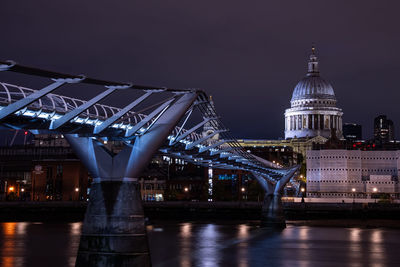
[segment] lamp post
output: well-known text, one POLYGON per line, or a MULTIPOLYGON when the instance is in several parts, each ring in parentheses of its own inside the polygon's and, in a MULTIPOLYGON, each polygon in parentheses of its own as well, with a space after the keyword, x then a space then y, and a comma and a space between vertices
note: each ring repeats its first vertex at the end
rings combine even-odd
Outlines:
POLYGON ((355 195, 356 189, 354 188, 352 188, 353 196, 353 203, 355 203, 355 195))
POLYGON ((189 194, 188 196, 189 188, 188 187, 184 187, 184 191, 186 194, 185 195, 185 199, 188 200, 189 200, 189 194))
MULTIPOLYGON (((376 187, 374 187, 373 190, 374 194, 375 193, 378 191, 376 187)), ((375 200, 375 204, 377 202, 376 199, 376 195, 374 195, 375 200)))
POLYGON ((244 187, 241 187, 242 196, 241 199, 244 200, 244 195, 245 191, 246 191, 244 187))
POLYGON ((79 188, 77 187, 76 186, 75 191, 77 194, 78 195, 77 198, 78 202, 80 200, 79 197, 79 188))
POLYGON ((304 197, 305 188, 303 186, 301 189, 302 197, 301 202, 304 203, 305 202, 304 197))

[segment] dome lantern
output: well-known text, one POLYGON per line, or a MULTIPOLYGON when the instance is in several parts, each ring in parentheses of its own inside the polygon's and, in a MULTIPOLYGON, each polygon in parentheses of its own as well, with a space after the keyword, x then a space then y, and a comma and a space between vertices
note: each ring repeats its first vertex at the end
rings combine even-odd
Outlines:
POLYGON ((318 58, 316 57, 315 52, 315 47, 316 46, 312 45, 312 50, 309 61, 308 62, 308 71, 307 76, 319 76, 318 58))
POLYGON ((308 63, 308 71, 306 77, 299 81, 295 87, 293 92, 291 101, 294 102, 297 100, 316 99, 326 99, 336 101, 336 100, 333 88, 331 84, 322 78, 320 76, 319 68, 318 63, 319 65, 318 59, 315 54, 315 48, 313 44, 312 51, 308 63))

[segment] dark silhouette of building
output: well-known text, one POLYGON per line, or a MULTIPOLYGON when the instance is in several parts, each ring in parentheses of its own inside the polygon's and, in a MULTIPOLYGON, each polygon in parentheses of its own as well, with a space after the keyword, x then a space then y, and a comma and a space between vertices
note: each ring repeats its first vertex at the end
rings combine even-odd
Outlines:
POLYGON ((60 160, 47 159, 43 160, 33 160, 34 167, 31 176, 31 200, 38 201, 49 201, 53 200, 58 201, 81 201, 87 199, 88 187, 90 183, 88 177, 88 172, 81 162, 76 159, 70 159, 60 160))
POLYGON ((388 142, 394 140, 394 128, 393 121, 389 119, 387 119, 386 115, 380 115, 374 119, 374 137, 375 141, 381 142, 383 143, 388 142))
POLYGON ((362 140, 362 126, 358 124, 352 123, 345 123, 343 126, 343 136, 346 140, 351 141, 358 140, 362 140))

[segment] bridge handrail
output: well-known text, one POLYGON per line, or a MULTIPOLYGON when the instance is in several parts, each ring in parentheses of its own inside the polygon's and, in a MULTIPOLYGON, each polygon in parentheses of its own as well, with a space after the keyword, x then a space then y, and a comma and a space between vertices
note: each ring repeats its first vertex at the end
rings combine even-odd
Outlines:
MULTIPOLYGON (((128 83, 108 81, 73 75, 23 66, 10 61, 6 62, 0 61, 0 70, 5 70, 18 73, 50 78, 54 80, 61 79, 73 79, 77 80, 81 83, 104 86, 108 88, 115 87, 121 87, 143 91, 154 90, 158 92, 171 92, 175 94, 187 93, 196 91, 198 95, 196 106, 203 115, 204 118, 214 118, 208 122, 214 130, 218 132, 222 140, 229 140, 229 142, 219 145, 219 149, 229 146, 232 150, 228 153, 229 161, 238 162, 250 168, 252 166, 260 170, 270 170, 272 176, 277 175, 281 175, 286 171, 277 167, 275 170, 270 166, 266 166, 251 154, 247 152, 231 134, 223 124, 215 110, 214 106, 210 103, 209 98, 204 91, 191 89, 177 89, 161 87, 135 85, 128 83)), ((83 100, 51 93, 48 93, 26 107, 22 113, 29 109, 39 110, 37 115, 44 110, 52 112, 60 117, 88 101, 83 100)), ((81 114, 77 115, 74 119, 81 118, 88 118, 92 119, 92 125, 100 124, 106 119, 120 111, 121 109, 103 104, 95 103, 81 114)), ((0 83, 1 87, 5 89, 5 93, 0 92, 0 105, 8 105, 29 95, 35 92, 35 90, 6 83, 0 83)), ((123 127, 129 127, 135 125, 147 116, 138 112, 129 111, 118 119, 118 123, 123 127)), ((190 142, 195 143, 201 142, 204 138, 201 134, 193 132, 184 138, 190 142)), ((188 132, 187 130, 176 126, 172 134, 172 139, 175 134, 188 132)), ((210 141, 208 145, 216 144, 217 141, 210 141)), ((153 118, 145 125, 151 125, 153 118)), ((203 161, 201 158, 193 161, 203 161)))

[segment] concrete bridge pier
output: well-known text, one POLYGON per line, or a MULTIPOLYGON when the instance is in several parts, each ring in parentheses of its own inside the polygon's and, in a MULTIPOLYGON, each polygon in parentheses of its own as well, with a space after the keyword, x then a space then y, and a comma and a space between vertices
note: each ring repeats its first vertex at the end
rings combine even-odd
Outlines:
POLYGON ((136 136, 133 143, 127 143, 119 154, 114 155, 107 150, 102 143, 91 137, 80 137, 76 135, 65 135, 70 144, 94 178, 89 196, 89 201, 84 220, 78 253, 75 266, 81 267, 94 266, 98 267, 107 266, 151 266, 151 261, 148 244, 138 178, 142 170, 150 161, 153 155, 165 141, 167 137, 197 97, 197 93, 186 93, 173 102, 158 118, 144 134, 136 136))
POLYGON ((266 178, 262 175, 254 172, 252 172, 253 175, 259 183, 264 190, 265 194, 262 208, 261 221, 261 227, 265 227, 278 229, 282 229, 286 227, 286 221, 282 201, 282 195, 283 189, 286 184, 295 174, 299 167, 296 166, 288 171, 275 185, 270 180, 266 178))
POLYGON ((281 196, 280 194, 275 194, 271 193, 273 194, 266 194, 265 197, 268 201, 264 201, 262 209, 261 220, 261 226, 264 227, 279 228, 277 229, 282 228, 282 229, 286 227, 286 223, 285 216, 282 203, 281 196))

